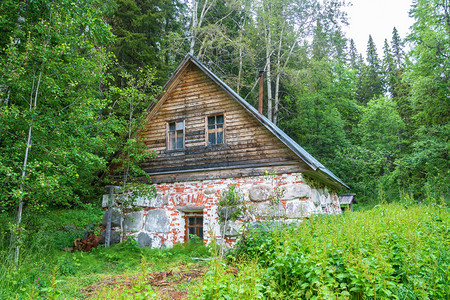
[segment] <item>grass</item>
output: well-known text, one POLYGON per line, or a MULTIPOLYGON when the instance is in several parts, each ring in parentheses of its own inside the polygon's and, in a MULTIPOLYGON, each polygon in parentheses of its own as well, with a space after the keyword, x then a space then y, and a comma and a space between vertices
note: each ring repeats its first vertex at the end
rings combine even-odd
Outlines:
POLYGON ((384 204, 362 212, 348 212, 339 216, 318 216, 296 226, 274 227, 260 228, 253 231, 229 256, 228 264, 240 270, 237 279, 224 271, 228 267, 217 263, 212 265, 209 277, 206 275, 195 294, 200 298, 207 299, 398 299, 450 299, 450 220, 448 207, 437 205, 426 205, 384 204))
POLYGON ((181 244, 166 250, 139 248, 133 240, 106 249, 100 248, 89 253, 81 252, 69 253, 59 250, 74 238, 73 232, 83 231, 87 225, 101 222, 101 212, 94 209, 51 212, 31 222, 25 250, 22 254, 21 263, 17 269, 7 260, 8 232, 3 218, 0 223, 0 299, 179 299, 187 297, 194 299, 450 299, 450 215, 447 206, 433 203, 420 205, 407 202, 377 205, 373 208, 357 212, 348 212, 338 216, 318 216, 296 225, 255 229, 224 259, 220 259, 219 250, 214 244, 208 248, 200 244, 181 244), (192 257, 208 257, 212 255, 210 262, 195 262, 192 257))
MULTIPOLYGON (((12 219, 5 215, 0 215, 0 274, 4 274, 0 279, 0 299, 102 299, 106 298, 117 299, 147 299, 158 292, 158 287, 154 287, 148 282, 157 282, 151 278, 172 271, 167 278, 174 279, 172 283, 183 285, 187 288, 193 284, 195 280, 187 282, 187 278, 181 278, 185 273, 189 274, 200 268, 204 268, 204 263, 195 262, 192 257, 210 257, 209 248, 197 243, 179 244, 172 248, 164 250, 145 248, 140 248, 134 240, 129 239, 124 243, 105 249, 101 246, 91 252, 76 252, 70 253, 60 249, 72 245, 75 238, 82 237, 85 230, 92 230, 101 220, 103 211, 90 207, 82 210, 57 210, 42 214, 40 218, 31 221, 27 220, 28 234, 25 240, 25 247, 21 254, 20 264, 17 269, 8 258, 8 247, 9 235, 6 224, 12 219)), ((201 272, 197 272, 199 277, 201 272)))
MULTIPOLYGON (((180 276, 204 265, 204 263, 194 261, 191 257, 209 257, 209 250, 204 245, 177 245, 173 248, 167 250, 139 248, 134 241, 130 241, 119 245, 114 245, 107 249, 101 248, 88 253, 82 252, 69 253, 60 251, 53 251, 49 256, 28 256, 22 257, 22 262, 17 270, 4 256, 1 261, 0 272, 7 274, 0 279, 0 299, 30 299, 51 298, 76 299, 83 299, 89 296, 95 299, 101 299, 105 297, 113 299, 125 299, 128 294, 133 299, 141 299, 135 295, 147 291, 148 295, 156 293, 149 284, 152 274, 158 274, 168 270, 172 272, 170 277, 180 276)), ((143 299, 148 299, 146 295, 143 299)))

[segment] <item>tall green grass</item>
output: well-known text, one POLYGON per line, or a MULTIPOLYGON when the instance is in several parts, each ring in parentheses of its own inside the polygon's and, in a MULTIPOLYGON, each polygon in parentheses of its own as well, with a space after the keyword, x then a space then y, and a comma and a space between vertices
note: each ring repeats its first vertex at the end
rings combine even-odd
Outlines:
MULTIPOLYGON (((81 290, 89 285, 95 284, 107 277, 127 274, 133 276, 142 271, 143 266, 149 272, 165 271, 176 268, 181 264, 193 263, 192 257, 210 257, 209 249, 201 244, 191 243, 176 246, 165 250, 145 248, 140 248, 135 240, 129 239, 125 242, 106 249, 101 245, 95 250, 89 253, 83 252, 67 253, 60 248, 71 246, 75 238, 82 238, 85 231, 91 231, 101 221, 103 210, 91 207, 83 209, 55 210, 40 214, 39 218, 34 218, 26 221, 28 232, 26 236, 18 268, 8 258, 9 237, 8 224, 13 218, 4 214, 0 216, 0 299, 80 299, 85 298, 81 290)), ((150 291, 152 287, 144 287, 150 291)), ((126 296, 118 299, 128 299, 126 296)))
POLYGON ((235 276, 222 270, 227 268, 216 264, 211 266, 210 275, 205 277, 196 295, 206 299, 242 299, 241 295, 246 295, 245 299, 450 299, 450 222, 449 211, 446 207, 432 204, 421 205, 385 204, 363 212, 348 212, 338 216, 318 216, 295 226, 257 228, 251 231, 244 241, 236 247, 230 258, 239 261, 232 264, 241 271, 235 276))

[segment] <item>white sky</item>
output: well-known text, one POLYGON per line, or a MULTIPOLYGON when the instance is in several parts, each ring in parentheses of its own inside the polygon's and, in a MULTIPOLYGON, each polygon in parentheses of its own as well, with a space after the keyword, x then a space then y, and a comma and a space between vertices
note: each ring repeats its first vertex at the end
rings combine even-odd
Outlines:
POLYGON ((385 39, 387 38, 389 43, 391 43, 393 27, 396 27, 401 38, 404 39, 409 32, 409 28, 413 23, 413 19, 408 16, 413 0, 349 0, 354 4, 346 9, 349 19, 349 26, 343 28, 348 39, 353 38, 357 49, 364 57, 366 56, 367 44, 370 34, 372 35, 379 54, 379 58, 382 58, 382 51, 385 39))

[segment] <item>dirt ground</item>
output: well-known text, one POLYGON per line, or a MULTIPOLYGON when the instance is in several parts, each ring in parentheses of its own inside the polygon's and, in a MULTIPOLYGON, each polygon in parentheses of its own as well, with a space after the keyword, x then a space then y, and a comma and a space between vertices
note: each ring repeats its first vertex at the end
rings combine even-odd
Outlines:
POLYGON ((202 266, 197 266, 189 268, 185 266, 181 266, 180 271, 169 271, 155 272, 143 274, 138 274, 131 276, 127 276, 121 275, 108 277, 95 284, 90 285, 82 290, 83 294, 88 298, 96 298, 99 292, 108 289, 113 289, 119 293, 127 293, 131 295, 136 291, 136 286, 143 283, 147 283, 151 285, 152 289, 158 294, 160 299, 187 299, 189 283, 194 279, 202 276, 206 271, 206 267, 202 266))

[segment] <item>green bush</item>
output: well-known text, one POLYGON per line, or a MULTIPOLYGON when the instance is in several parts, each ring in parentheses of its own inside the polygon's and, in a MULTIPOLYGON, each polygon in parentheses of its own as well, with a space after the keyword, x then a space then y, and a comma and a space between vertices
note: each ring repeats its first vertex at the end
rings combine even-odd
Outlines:
MULTIPOLYGON (((261 227, 250 231, 248 236, 237 246, 234 258, 243 261, 234 265, 244 273, 249 271, 247 265, 256 259, 261 269, 257 279, 252 280, 256 286, 247 286, 246 289, 260 292, 260 296, 254 298, 281 299, 377 299, 448 299, 450 295, 450 224, 449 211, 446 207, 435 205, 387 204, 362 212, 348 212, 338 216, 318 216, 294 226, 276 227, 261 227)), ((215 283, 206 276, 202 285, 202 293, 206 295, 214 294, 223 299, 235 299, 235 290, 241 288, 241 282, 229 279, 229 274, 214 277, 215 283)))

